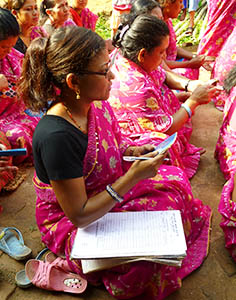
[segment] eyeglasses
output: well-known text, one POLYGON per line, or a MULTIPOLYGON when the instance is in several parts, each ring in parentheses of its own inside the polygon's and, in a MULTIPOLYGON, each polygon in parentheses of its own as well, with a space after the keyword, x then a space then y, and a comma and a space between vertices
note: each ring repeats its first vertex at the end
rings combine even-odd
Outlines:
POLYGON ((112 66, 113 66, 116 56, 118 52, 119 51, 116 51, 112 58, 112 60, 111 60, 109 65, 106 71, 105 72, 101 72, 87 71, 79 71, 78 74, 81 75, 99 75, 103 76, 107 78, 107 76, 109 72, 110 71, 112 66))

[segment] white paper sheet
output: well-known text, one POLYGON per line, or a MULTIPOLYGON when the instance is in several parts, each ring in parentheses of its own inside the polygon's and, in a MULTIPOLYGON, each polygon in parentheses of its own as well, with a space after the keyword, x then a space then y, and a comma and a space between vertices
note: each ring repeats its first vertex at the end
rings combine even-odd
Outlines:
POLYGON ((152 211, 130 212, 108 213, 100 219, 83 229, 78 229, 71 254, 71 258, 86 259, 104 258, 135 257, 149 256, 159 258, 169 258, 184 257, 187 250, 180 212, 175 210, 167 211, 152 211))

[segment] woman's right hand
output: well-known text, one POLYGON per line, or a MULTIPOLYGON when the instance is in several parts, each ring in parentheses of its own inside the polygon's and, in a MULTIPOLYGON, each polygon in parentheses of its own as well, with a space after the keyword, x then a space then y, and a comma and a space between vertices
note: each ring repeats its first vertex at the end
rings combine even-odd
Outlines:
POLYGON ((131 175, 131 178, 135 179, 137 183, 141 180, 151 178, 155 176, 166 155, 166 153, 159 155, 157 155, 157 151, 154 151, 142 156, 148 157, 152 157, 150 159, 146 160, 138 160, 134 162, 130 168, 127 173, 127 175, 131 175))
POLYGON ((206 84, 198 86, 194 91, 187 101, 190 100, 194 102, 198 105, 206 104, 210 102, 212 96, 217 94, 220 91, 215 86, 207 84, 206 84))
POLYGON ((2 74, 0 74, 0 91, 1 91, 8 88, 8 81, 6 77, 2 74))

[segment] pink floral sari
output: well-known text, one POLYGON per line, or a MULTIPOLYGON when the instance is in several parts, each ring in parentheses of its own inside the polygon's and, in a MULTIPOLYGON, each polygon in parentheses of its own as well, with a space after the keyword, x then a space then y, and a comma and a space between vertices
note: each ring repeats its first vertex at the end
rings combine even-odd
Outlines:
MULTIPOLYGON (((168 19, 166 22, 170 32, 169 41, 169 45, 166 51, 166 55, 167 55, 166 59, 168 60, 175 61, 177 58, 177 43, 176 36, 171 19, 168 19)), ((193 80, 198 79, 199 75, 199 69, 183 68, 177 68, 172 70, 180 75, 181 75, 193 80)))
MULTIPOLYGON (((201 265, 207 254, 208 248, 211 211, 208 206, 204 206, 200 200, 193 198, 189 182, 184 173, 179 168, 171 166, 161 166, 155 179, 145 180, 139 183, 126 194, 123 203, 119 203, 111 210, 115 212, 129 211, 177 209, 181 211, 188 248, 182 267, 179 268, 147 262, 140 262, 124 265, 100 272, 95 272, 88 275, 83 275, 80 260, 70 260, 70 255, 76 232, 76 228, 64 214, 50 185, 42 183, 35 175, 34 182, 37 195, 36 214, 37 223, 42 236, 42 240, 50 250, 59 255, 65 255, 68 262, 73 271, 87 278, 90 283, 95 284, 103 283, 111 295, 118 299, 129 299, 139 295, 143 299, 157 300, 164 298, 177 289, 181 287, 181 280, 201 265)), ((118 124, 111 108, 106 102, 94 102, 89 112, 88 125, 88 146, 84 161, 84 177, 88 198, 104 190, 106 185, 113 182, 125 173, 122 157, 127 145, 120 133, 118 124)))
MULTIPOLYGON (((222 84, 227 74, 232 67, 236 62, 236 4, 235 0, 225 0, 223 1, 211 0, 208 7, 209 12, 208 19, 208 24, 205 32, 203 37, 200 42, 198 49, 198 54, 204 54, 217 57, 214 65, 212 75, 213 78, 219 79, 219 83, 222 84)), ((226 98, 226 94, 220 94, 219 96, 212 99, 219 110, 223 111, 226 98)))
POLYGON ((234 173, 231 173, 231 176, 227 183, 224 185, 218 209, 221 215, 222 215, 222 219, 220 225, 224 233, 225 237, 225 246, 229 251, 233 259, 236 261, 236 202, 232 202, 232 192, 234 188, 234 173))
POLYGON ((98 19, 98 16, 92 12, 87 8, 84 8, 81 13, 81 15, 79 15, 71 6, 70 9, 70 13, 73 20, 76 24, 78 26, 87 28, 93 30, 91 31, 95 31, 96 23, 98 19))
MULTIPOLYGON (((166 137, 163 134, 171 127, 173 120, 172 116, 180 109, 180 102, 171 90, 165 84, 165 71, 160 67, 149 74, 136 64, 124 58, 118 53, 111 71, 116 75, 112 85, 109 101, 120 124, 122 133, 128 137, 137 140, 142 140, 146 138, 146 142, 157 144, 166 137)), ((200 149, 189 143, 192 130, 191 123, 187 122, 178 132, 178 137, 177 141, 172 149, 174 152, 172 156, 172 164, 182 167, 190 179, 197 170, 200 158, 200 149)))
POLYGON ((224 117, 222 125, 219 132, 219 137, 217 142, 216 147, 215 155, 219 162, 221 170, 227 180, 231 177, 231 175, 235 173, 236 169, 236 87, 234 87, 231 92, 226 101, 224 111, 224 117))
POLYGON ((6 76, 9 82, 8 89, 0 92, 0 130, 5 133, 13 149, 14 148, 18 148, 23 146, 27 148, 27 156, 19 156, 14 158, 14 164, 18 164, 27 159, 29 162, 33 162, 32 151, 32 138, 34 130, 38 122, 39 118, 29 116, 24 112, 25 108, 24 103, 17 97, 16 90, 16 83, 20 75, 21 67, 21 62, 24 55, 12 48, 11 52, 4 59, 0 60, 0 73, 6 76))

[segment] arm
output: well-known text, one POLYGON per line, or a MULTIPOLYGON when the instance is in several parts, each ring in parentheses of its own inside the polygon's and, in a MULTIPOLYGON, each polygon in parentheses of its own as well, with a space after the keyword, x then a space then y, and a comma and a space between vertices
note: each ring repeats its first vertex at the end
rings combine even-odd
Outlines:
POLYGON ((2 74, 0 74, 0 91, 4 90, 4 89, 8 88, 8 81, 6 77, 2 74))
POLYGON ((179 47, 177 47, 177 57, 180 58, 184 58, 188 60, 191 60, 194 56, 192 52, 179 47))
POLYGON ((179 75, 172 71, 166 71, 166 78, 165 82, 170 89, 183 90, 187 91, 188 92, 193 92, 196 87, 204 83, 203 81, 199 80, 191 80, 183 76, 179 75))
MULTIPOLYGON (((84 178, 80 176, 80 178, 71 179, 54 181, 50 181, 59 203, 66 215, 76 227, 84 227, 101 217, 112 209, 117 203, 106 191, 101 192, 94 196, 88 199, 86 192, 84 178)), ((126 193, 137 183, 141 180, 155 176, 158 168, 162 161, 163 156, 158 155, 152 159, 144 161, 138 161, 134 162, 128 172, 113 183, 112 187, 121 197, 126 193)), ((154 152, 148 154, 148 156, 155 156, 154 152)))
POLYGON ((203 55, 198 56, 194 57, 189 60, 177 61, 173 61, 167 60, 165 61, 168 66, 170 69, 179 68, 188 68, 197 69, 201 67, 205 62, 205 56, 203 55))
MULTIPOLYGON (((210 102, 211 96, 216 93, 218 93, 217 88, 213 86, 205 84, 197 87, 192 94, 184 103, 185 105, 189 107, 193 115, 197 106, 210 102)), ((188 113, 184 107, 181 107, 173 116, 173 122, 170 128, 165 133, 169 134, 170 135, 182 128, 182 127, 186 122, 189 118, 189 117, 188 113)))

